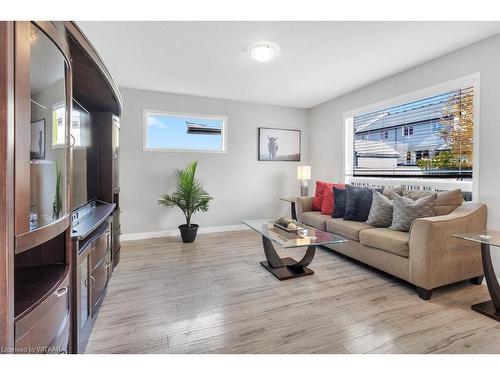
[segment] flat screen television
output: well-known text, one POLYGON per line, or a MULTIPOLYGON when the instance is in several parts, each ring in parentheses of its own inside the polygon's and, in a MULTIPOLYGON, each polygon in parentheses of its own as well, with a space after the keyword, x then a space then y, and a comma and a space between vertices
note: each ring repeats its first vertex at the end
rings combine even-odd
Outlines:
POLYGON ((71 118, 71 126, 72 142, 74 142, 73 151, 73 165, 71 195, 71 202, 73 210, 78 208, 93 200, 98 199, 98 190, 99 186, 98 175, 98 145, 96 141, 96 133, 93 126, 91 114, 87 111, 75 101, 73 101, 73 109, 71 118))

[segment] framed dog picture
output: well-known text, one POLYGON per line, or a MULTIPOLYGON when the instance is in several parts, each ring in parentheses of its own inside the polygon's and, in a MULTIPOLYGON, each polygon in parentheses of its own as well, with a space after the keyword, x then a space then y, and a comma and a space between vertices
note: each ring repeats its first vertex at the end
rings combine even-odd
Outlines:
POLYGON ((30 159, 45 159, 45 119, 42 119, 31 123, 31 138, 30 159))
POLYGON ((292 161, 299 162, 301 157, 301 131, 293 129, 284 129, 259 127, 258 136, 258 161, 292 161))

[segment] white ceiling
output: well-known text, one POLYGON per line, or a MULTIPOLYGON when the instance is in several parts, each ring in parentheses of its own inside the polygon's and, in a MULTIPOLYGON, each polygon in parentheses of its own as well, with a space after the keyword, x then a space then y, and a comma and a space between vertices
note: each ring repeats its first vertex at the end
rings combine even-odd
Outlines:
POLYGON ((159 91, 308 108, 492 35, 500 32, 500 22, 77 22, 101 55, 120 86, 159 91), (277 43, 282 51, 279 57, 267 63, 258 63, 248 56, 246 49, 249 44, 267 40, 277 43))

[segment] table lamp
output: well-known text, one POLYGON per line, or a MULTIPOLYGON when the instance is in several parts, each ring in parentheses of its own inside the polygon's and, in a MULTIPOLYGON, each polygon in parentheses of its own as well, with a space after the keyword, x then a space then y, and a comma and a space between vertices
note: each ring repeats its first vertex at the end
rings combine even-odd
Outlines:
POLYGON ((308 182, 311 178, 311 166, 298 166, 297 169, 297 177, 300 181, 300 196, 308 196, 308 182))

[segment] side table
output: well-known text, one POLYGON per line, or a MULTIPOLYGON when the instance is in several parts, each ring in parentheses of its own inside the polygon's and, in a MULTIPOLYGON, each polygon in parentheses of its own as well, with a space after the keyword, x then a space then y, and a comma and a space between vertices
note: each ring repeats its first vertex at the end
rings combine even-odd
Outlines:
POLYGON ((483 267, 489 293, 491 297, 490 301, 483 302, 472 306, 472 309, 495 320, 500 321, 500 286, 493 267, 490 251, 490 246, 494 247, 496 251, 500 251, 500 231, 494 230, 486 230, 488 231, 477 233, 458 234, 452 236, 461 239, 476 242, 481 244, 481 251, 483 267))

